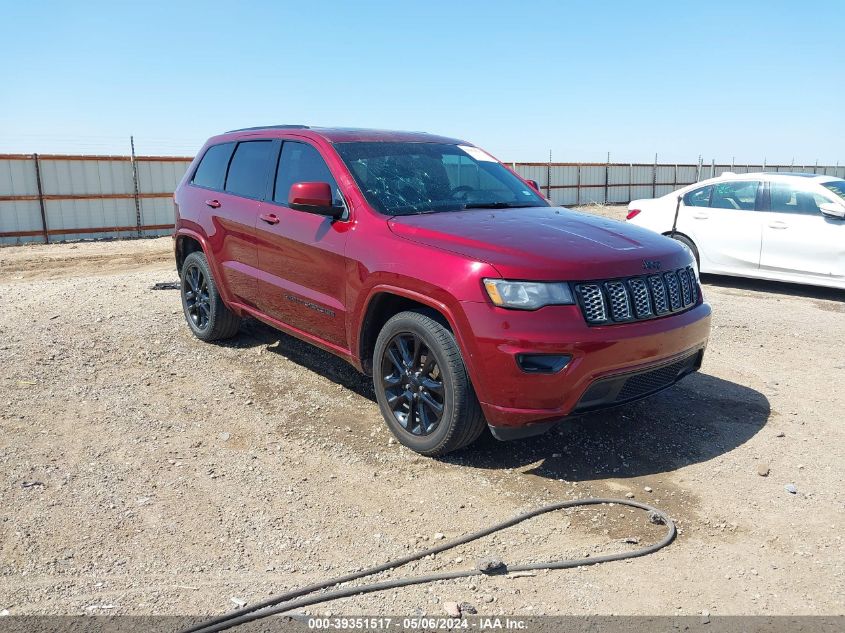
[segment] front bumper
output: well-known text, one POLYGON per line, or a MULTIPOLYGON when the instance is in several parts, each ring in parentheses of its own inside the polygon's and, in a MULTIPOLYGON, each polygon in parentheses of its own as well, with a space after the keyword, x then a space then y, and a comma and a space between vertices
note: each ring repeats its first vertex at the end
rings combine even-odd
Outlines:
POLYGON ((470 360, 471 378, 488 422, 493 427, 521 427, 558 420, 569 415, 614 405, 640 398, 668 386, 699 367, 710 332, 710 306, 702 302, 685 312, 647 321, 593 327, 587 326, 577 306, 549 306, 535 312, 522 312, 492 307, 487 303, 463 302, 464 313, 473 334, 465 343, 470 360), (516 363, 516 354, 567 354, 573 358, 564 369, 554 374, 525 373, 516 363))

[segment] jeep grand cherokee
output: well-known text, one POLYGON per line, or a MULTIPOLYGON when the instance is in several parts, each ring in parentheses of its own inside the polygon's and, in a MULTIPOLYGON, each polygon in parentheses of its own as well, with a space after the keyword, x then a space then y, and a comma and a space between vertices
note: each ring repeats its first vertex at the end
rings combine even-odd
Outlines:
POLYGON ((499 440, 542 433, 564 417, 633 401, 667 387, 699 368, 710 330, 710 307, 704 302, 690 253, 675 241, 640 228, 550 205, 535 187, 486 152, 466 141, 419 133, 284 126, 240 129, 211 138, 199 153, 175 192, 176 212, 175 251, 186 323, 198 338, 209 341, 235 336, 241 317, 249 316, 337 355, 373 377, 378 404, 390 430, 402 444, 424 455, 441 455, 472 443, 488 425, 499 440))

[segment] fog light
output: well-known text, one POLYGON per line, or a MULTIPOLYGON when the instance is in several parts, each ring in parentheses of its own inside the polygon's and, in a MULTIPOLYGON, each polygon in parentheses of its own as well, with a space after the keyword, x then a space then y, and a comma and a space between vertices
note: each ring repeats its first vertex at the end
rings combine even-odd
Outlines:
POLYGON ((518 366, 524 371, 530 373, 557 373, 567 366, 571 359, 570 355, 527 354, 517 354, 516 358, 518 366))

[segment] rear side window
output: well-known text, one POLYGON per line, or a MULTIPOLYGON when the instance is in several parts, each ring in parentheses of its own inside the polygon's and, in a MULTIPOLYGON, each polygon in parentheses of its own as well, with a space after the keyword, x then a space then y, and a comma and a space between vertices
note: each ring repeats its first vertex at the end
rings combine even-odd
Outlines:
POLYGON ((710 208, 716 208, 742 210, 755 210, 758 187, 759 183, 756 181, 740 181, 736 182, 728 182, 718 183, 714 185, 711 197, 710 208))
POLYGON ((233 194, 253 198, 263 198, 265 194, 270 155, 273 142, 269 141, 252 141, 239 143, 232 158, 227 177, 225 191, 233 194))
POLYGON ((198 186, 219 190, 223 189, 224 181, 228 164, 235 144, 233 143, 225 143, 210 147, 204 155, 192 179, 192 183, 198 186))
POLYGON ((709 207, 711 194, 713 188, 711 184, 707 186, 703 187, 687 193, 684 197, 684 202, 685 206, 709 207))
POLYGON ((299 182, 326 182, 332 187, 335 206, 343 206, 343 201, 336 182, 323 158, 315 148, 305 143, 289 141, 284 141, 277 169, 273 201, 284 205, 288 205, 288 199, 291 186, 299 182))

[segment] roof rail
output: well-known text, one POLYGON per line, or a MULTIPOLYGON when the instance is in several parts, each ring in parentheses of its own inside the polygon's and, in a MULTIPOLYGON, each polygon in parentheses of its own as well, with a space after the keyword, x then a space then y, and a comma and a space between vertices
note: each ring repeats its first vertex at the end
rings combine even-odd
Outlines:
POLYGON ((247 131, 252 131, 270 129, 310 129, 308 125, 294 124, 284 124, 280 125, 275 125, 261 126, 249 127, 231 130, 227 131, 226 133, 242 132, 247 131))

